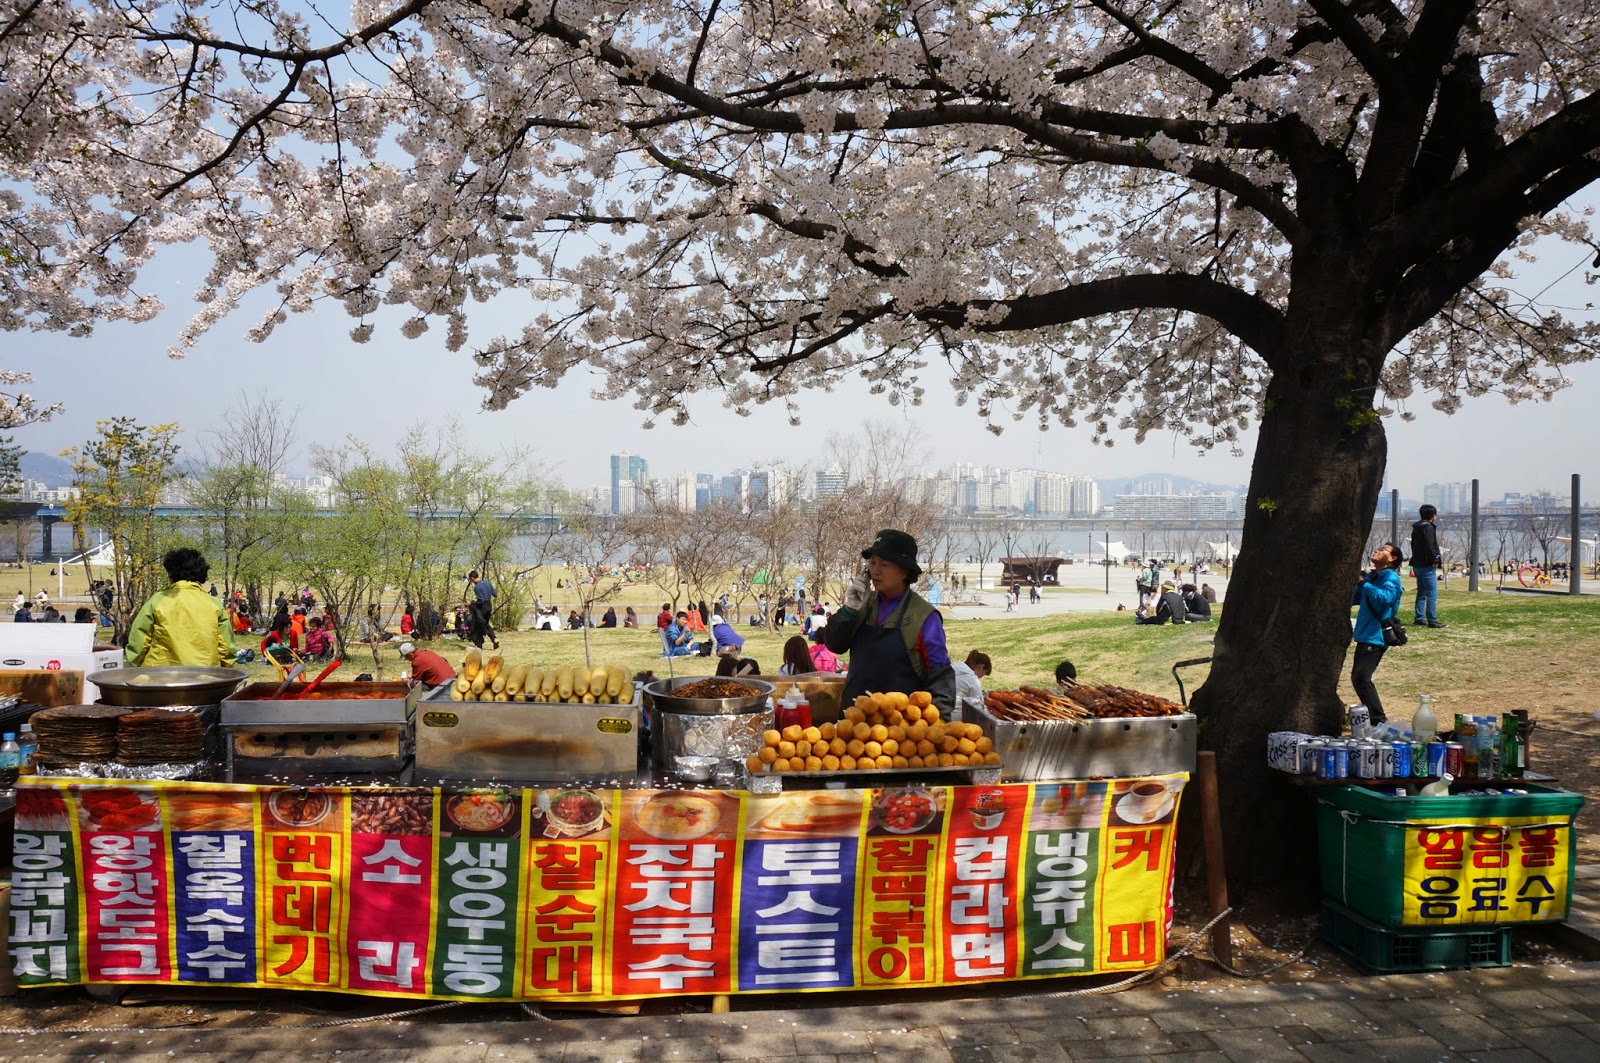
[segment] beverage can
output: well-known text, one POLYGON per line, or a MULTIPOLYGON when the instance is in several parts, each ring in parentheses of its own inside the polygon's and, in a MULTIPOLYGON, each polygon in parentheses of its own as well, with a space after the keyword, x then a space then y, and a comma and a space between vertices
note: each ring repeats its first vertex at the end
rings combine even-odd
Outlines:
POLYGON ((1448 763, 1447 754, 1447 744, 1443 742, 1428 742, 1426 749, 1426 768, 1425 775, 1436 777, 1442 776, 1447 770, 1448 763))
POLYGON ((1426 777, 1428 773, 1426 746, 1423 742, 1413 741, 1409 743, 1410 753, 1410 773, 1412 777, 1426 777))
POLYGON ((1326 748, 1326 743, 1320 740, 1313 739, 1303 742, 1300 746, 1300 773, 1313 776, 1321 774, 1322 751, 1326 748))
POLYGON ((1371 762, 1367 756, 1369 744, 1364 741, 1352 741, 1347 744, 1349 763, 1349 773, 1351 777, 1356 778, 1369 779, 1374 777, 1375 767, 1375 757, 1371 762))
POLYGON ((1406 778, 1412 776, 1411 751, 1411 744, 1407 742, 1394 742, 1391 747, 1392 765, 1392 777, 1397 778, 1406 778))
POLYGON ((1371 718, 1370 711, 1365 705, 1357 704, 1348 707, 1349 728, 1351 737, 1357 739, 1363 739, 1367 737, 1371 727, 1371 718))
POLYGON ((1447 742, 1446 749, 1445 771, 1456 778, 1464 778, 1464 747, 1462 743, 1456 742, 1447 742))
POLYGON ((1322 753, 1322 769, 1319 774, 1324 778, 1333 779, 1349 778, 1348 751, 1341 743, 1334 741, 1329 741, 1322 753))
POLYGON ((1377 778, 1386 779, 1395 777, 1395 747, 1389 743, 1379 743, 1377 748, 1378 762, 1377 778))

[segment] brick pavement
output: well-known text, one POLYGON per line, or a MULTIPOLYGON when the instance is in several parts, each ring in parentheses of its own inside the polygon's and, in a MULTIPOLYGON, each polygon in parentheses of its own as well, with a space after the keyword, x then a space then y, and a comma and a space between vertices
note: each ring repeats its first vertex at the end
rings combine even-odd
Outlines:
MULTIPOLYGON (((1145 989, 1082 997, 1053 996, 1034 984, 1010 997, 963 1002, 929 1002, 903 997, 891 1003, 767 1010, 784 998, 737 999, 733 1014, 622 1018, 588 1015, 544 1021, 374 1023, 323 1029, 200 1030, 23 1037, 0 1049, 0 1063, 89 1063, 168 1063, 184 1056, 231 1063, 652 1063, 662 1061, 762 1060, 766 1063, 1079 1063, 1092 1060, 1151 1059, 1179 1063, 1305 1061, 1462 1061, 1592 1063, 1600 1059, 1600 963, 1572 963, 1358 979, 1172 991, 1145 989)), ((118 1012, 137 1023, 138 1011, 118 1012)))

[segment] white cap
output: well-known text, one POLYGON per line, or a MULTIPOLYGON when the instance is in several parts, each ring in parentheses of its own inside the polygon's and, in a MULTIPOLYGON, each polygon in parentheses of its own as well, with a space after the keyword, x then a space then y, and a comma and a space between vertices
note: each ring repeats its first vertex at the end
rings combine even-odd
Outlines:
POLYGON ((403 657, 409 656, 415 652, 416 648, 413 643, 408 641, 400 644, 398 648, 399 655, 403 657))

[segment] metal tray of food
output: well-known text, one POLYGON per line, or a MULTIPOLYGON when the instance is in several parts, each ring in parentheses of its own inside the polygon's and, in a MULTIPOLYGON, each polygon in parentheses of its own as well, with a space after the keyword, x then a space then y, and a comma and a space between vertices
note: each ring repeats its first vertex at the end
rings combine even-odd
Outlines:
POLYGON ((916 786, 993 785, 1001 782, 1003 766, 986 764, 928 768, 894 768, 827 771, 744 772, 746 788, 753 793, 774 793, 789 789, 874 789, 916 786))
POLYGON ((773 684, 756 679, 744 678, 735 679, 713 676, 681 676, 672 678, 659 679, 645 687, 645 693, 651 698, 655 711, 704 716, 743 714, 759 711, 773 691, 773 684), (732 684, 752 689, 750 695, 713 698, 678 697, 673 692, 694 684, 708 681, 732 684))
POLYGON ((1153 717, 1116 717, 1069 720, 1019 721, 998 719, 984 707, 977 707, 972 716, 1001 757, 1006 782, 1022 782, 1124 777, 1194 771, 1197 743, 1197 719, 1192 713, 1153 717))
POLYGON ((457 702, 449 700, 447 687, 438 688, 419 705, 415 761, 418 775, 428 779, 468 779, 489 782, 571 783, 582 782, 628 785, 636 780, 643 715, 636 684, 630 701, 622 704, 525 702, 457 702))
POLYGON ((173 666, 126 667, 95 671, 86 680, 98 687, 101 702, 111 705, 133 707, 165 707, 181 705, 202 705, 219 703, 232 694, 249 678, 244 670, 219 665, 215 667, 173 666))

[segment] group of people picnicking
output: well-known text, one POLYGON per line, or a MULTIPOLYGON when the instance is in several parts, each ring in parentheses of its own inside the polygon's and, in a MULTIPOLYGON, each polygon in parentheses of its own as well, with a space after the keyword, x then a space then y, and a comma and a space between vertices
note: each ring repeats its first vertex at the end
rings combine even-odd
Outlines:
MULTIPOLYGON (((23 590, 19 589, 13 604, 14 614, 13 619, 15 623, 69 623, 67 616, 52 603, 46 591, 41 588, 31 600, 23 590)), ((93 610, 86 606, 76 608, 71 623, 95 623, 97 618, 93 610)))

